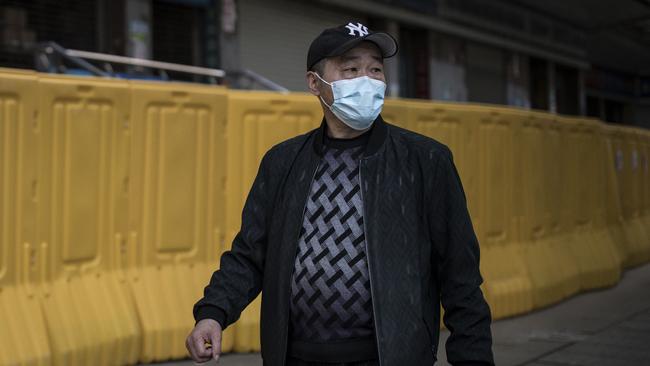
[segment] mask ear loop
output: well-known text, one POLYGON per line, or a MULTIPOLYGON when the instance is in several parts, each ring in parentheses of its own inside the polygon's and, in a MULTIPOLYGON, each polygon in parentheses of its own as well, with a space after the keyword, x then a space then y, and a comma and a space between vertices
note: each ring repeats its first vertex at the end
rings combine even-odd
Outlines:
POLYGON ((324 80, 317 72, 311 71, 314 75, 315 75, 323 82, 331 87, 332 85, 332 84, 324 80))
MULTIPOLYGON (((313 74, 324 83, 331 87, 332 89, 332 84, 326 81, 317 73, 312 71, 313 74)), ((323 104, 327 106, 330 110, 332 109, 331 105, 325 102, 321 95, 319 97, 323 104)))

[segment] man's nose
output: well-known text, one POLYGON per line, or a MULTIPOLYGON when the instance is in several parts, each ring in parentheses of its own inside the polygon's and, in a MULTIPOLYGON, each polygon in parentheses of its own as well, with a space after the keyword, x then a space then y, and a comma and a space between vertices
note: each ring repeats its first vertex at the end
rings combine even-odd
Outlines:
POLYGON ((361 70, 358 76, 366 76, 371 77, 370 72, 366 70, 361 70))
POLYGON ((385 79, 379 75, 374 75, 369 71, 365 71, 359 73, 358 77, 367 76, 367 77, 382 81, 386 80, 385 79))

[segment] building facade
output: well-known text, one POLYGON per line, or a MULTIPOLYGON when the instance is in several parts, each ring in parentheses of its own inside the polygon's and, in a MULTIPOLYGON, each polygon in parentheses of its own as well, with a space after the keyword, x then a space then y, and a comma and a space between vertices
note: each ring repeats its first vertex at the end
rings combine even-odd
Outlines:
MULTIPOLYGON (((222 69, 233 75, 247 69, 293 91, 305 91, 305 59, 309 43, 322 29, 352 20, 362 22, 372 29, 386 31, 398 38, 400 53, 386 63, 389 96, 399 97, 508 105, 573 115, 586 115, 612 122, 650 127, 650 2, 645 0, 588 0, 539 2, 534 0, 354 0, 34 0, 30 1, 2 0, 0 6, 2 33, 0 52, 0 66, 31 68, 34 64, 32 46, 39 42, 54 41, 68 48, 222 69)), ((199 78, 178 74, 173 79, 203 81, 199 78)))

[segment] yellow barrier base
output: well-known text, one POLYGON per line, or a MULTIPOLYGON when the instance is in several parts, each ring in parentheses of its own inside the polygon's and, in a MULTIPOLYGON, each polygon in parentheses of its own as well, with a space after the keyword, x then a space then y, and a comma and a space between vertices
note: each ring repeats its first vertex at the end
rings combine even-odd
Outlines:
POLYGON ((543 307, 557 302, 578 291, 580 287, 578 270, 572 258, 568 257, 562 249, 567 246, 566 236, 558 236, 552 239, 546 238, 523 244, 524 261, 531 277, 531 281, 533 285, 533 303, 535 308, 543 307))
MULTIPOLYGON (((200 296, 206 283, 217 266, 212 263, 194 263, 192 264, 174 264, 159 266, 152 266, 130 271, 130 286, 142 330, 142 346, 139 356, 139 362, 154 362, 187 357, 187 351, 185 347, 185 340, 194 325, 194 321, 191 310, 194 303, 200 296)), ((223 344, 228 351, 228 340, 224 340, 223 344)))
POLYGON ((629 256, 629 260, 625 263, 629 266, 636 266, 647 262, 650 258, 650 245, 648 245, 648 239, 646 235, 643 221, 638 218, 634 218, 624 222, 623 227, 627 240, 629 256))
POLYGON ((49 337, 52 348, 54 365, 101 365, 132 364, 138 361, 140 332, 131 299, 117 273, 104 273, 100 274, 91 274, 59 279, 48 285, 42 301, 43 311, 45 315, 49 337))
POLYGON ((50 348, 45 325, 39 303, 33 290, 28 290, 22 286, 0 287, 0 317, 3 321, 0 327, 0 366, 21 365, 50 365, 52 361, 52 353, 50 348))
POLYGON ((491 310, 493 319, 497 319, 518 314, 525 313, 533 309, 532 289, 532 285, 526 269, 521 258, 521 252, 512 245, 482 248, 481 257, 481 272, 484 277, 485 294, 491 310), (513 260, 503 261, 503 258, 511 258, 513 260))

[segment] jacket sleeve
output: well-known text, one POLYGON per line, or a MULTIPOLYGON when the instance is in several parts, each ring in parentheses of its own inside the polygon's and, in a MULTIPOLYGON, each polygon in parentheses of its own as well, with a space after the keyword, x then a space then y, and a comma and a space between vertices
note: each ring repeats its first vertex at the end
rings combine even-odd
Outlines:
POLYGON ((258 171, 243 207, 240 231, 236 234, 230 250, 223 253, 220 260, 220 268, 213 273, 209 283, 204 290, 204 296, 194 305, 193 312, 196 322, 208 318, 218 321, 223 329, 236 321, 245 308, 261 291, 267 240, 268 213, 272 199, 270 192, 271 188, 269 158, 270 152, 267 152, 261 161, 258 171))
POLYGON ((493 365, 490 309, 480 288, 483 281, 479 269, 479 245, 471 221, 467 207, 465 194, 450 150, 445 147, 438 159, 433 186, 433 210, 429 215, 429 223, 434 243, 434 268, 437 268, 441 300, 444 310, 443 321, 450 333, 446 346, 448 362, 455 366, 466 365, 493 365))

